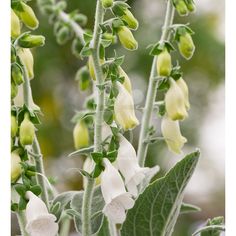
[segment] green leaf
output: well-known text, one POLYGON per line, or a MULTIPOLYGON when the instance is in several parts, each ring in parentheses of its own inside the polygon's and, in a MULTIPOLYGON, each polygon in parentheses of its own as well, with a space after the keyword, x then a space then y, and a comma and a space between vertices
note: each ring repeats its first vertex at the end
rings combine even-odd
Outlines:
MULTIPOLYGON (((102 210, 105 204, 103 199, 100 187, 96 187, 94 191, 92 202, 91 218, 92 234, 96 234, 100 229, 102 227, 104 216, 102 212, 102 210)), ((82 231, 81 226, 82 226, 81 221, 82 207, 83 197, 83 193, 82 191, 78 193, 73 197, 73 198, 70 205, 72 209, 76 211, 78 213, 74 218, 75 223, 77 231, 80 232, 82 231)))
POLYGON ((108 221, 106 217, 104 217, 103 223, 98 233, 94 235, 99 236, 110 236, 109 225, 108 221))
POLYGON ((185 188, 191 177, 194 171, 198 161, 200 153, 199 151, 195 151, 187 156, 179 162, 163 177, 155 181, 147 187, 143 193, 139 196, 135 203, 134 207, 128 211, 127 216, 122 228, 121 232, 121 236, 141 236, 145 235, 166 236, 170 236, 172 233, 177 219, 179 214, 185 188))
POLYGON ((182 204, 180 210, 180 214, 184 214, 197 212, 202 211, 200 210, 202 209, 197 206, 191 204, 183 203, 182 204))
POLYGON ((194 236, 195 236, 201 233, 201 236, 220 236, 220 232, 223 231, 225 231, 225 226, 221 225, 213 225, 209 226, 206 226, 198 230, 191 235, 194 236))

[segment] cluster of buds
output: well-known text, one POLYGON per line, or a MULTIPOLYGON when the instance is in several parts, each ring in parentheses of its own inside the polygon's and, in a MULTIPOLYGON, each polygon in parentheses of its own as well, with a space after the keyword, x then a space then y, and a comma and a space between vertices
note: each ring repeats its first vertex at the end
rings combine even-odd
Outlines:
POLYGON ((194 12, 195 10, 195 4, 193 0, 172 0, 173 3, 175 7, 177 12, 178 12, 180 16, 185 16, 189 14, 189 12, 194 12))

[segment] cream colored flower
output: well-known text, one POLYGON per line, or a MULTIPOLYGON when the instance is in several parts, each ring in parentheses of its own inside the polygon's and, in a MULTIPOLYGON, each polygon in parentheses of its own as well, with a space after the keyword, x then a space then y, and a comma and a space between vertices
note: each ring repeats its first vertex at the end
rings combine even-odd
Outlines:
POLYGON ((132 94, 132 87, 131 82, 128 76, 123 69, 119 66, 119 73, 121 77, 124 77, 124 80, 123 85, 127 91, 131 94, 132 94))
POLYGON ((181 78, 176 81, 176 82, 178 86, 179 86, 182 91, 184 96, 186 109, 188 110, 190 109, 189 96, 189 92, 188 87, 185 81, 181 78))
POLYGON ((12 9, 11 10, 11 37, 13 38, 17 38, 20 34, 21 33, 20 30, 21 26, 20 28, 20 21, 18 17, 12 9))
POLYGON ((85 147, 87 147, 89 144, 89 131, 87 126, 84 121, 80 121, 82 120, 78 121, 74 128, 73 133, 74 143, 75 149, 79 149, 85 147))
POLYGON ((19 177, 22 171, 20 163, 21 161, 21 159, 19 155, 16 151, 15 151, 11 153, 11 182, 14 183, 19 177))
POLYGON ((17 51, 19 52, 17 52, 22 64, 25 66, 26 71, 29 78, 30 79, 32 79, 34 76, 34 68, 33 70, 34 64, 34 59, 32 54, 30 50, 31 49, 26 48, 22 48, 17 51))
POLYGON ((136 50, 138 48, 138 44, 134 37, 132 33, 128 28, 129 27, 123 26, 122 26, 118 28, 117 34, 121 43, 123 47, 129 50, 136 50))
POLYGON ((164 49, 157 57, 157 73, 159 76, 163 76, 165 77, 170 75, 172 67, 171 59, 171 55, 170 54, 167 50, 168 49, 164 49))

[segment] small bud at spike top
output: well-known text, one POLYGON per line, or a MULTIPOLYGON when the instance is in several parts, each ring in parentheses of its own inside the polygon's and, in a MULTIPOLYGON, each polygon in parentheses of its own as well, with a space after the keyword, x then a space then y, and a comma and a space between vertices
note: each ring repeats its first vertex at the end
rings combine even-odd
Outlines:
POLYGON ((79 121, 75 126, 73 131, 74 145, 76 150, 81 149, 79 148, 87 147, 89 144, 89 131, 87 127, 87 126, 84 121, 79 121))
POLYGON ((102 1, 102 5, 104 8, 108 8, 112 7, 113 3, 113 0, 100 0, 102 1))
POLYGON ((124 26, 120 26, 122 27, 119 27, 117 33, 120 41, 123 47, 129 50, 136 50, 138 48, 138 44, 134 37, 132 33, 128 28, 129 27, 124 26))
POLYGON ((13 38, 17 38, 20 34, 21 33, 20 30, 21 29, 20 25, 20 21, 18 17, 12 9, 11 10, 11 37, 13 38))
POLYGON ((21 174, 22 171, 20 163, 21 161, 21 159, 18 153, 16 152, 18 151, 15 151, 11 153, 11 181, 12 183, 16 182, 21 174))
POLYGON ((171 56, 169 52, 168 53, 167 49, 164 49, 157 57, 157 74, 160 76, 164 76, 166 77, 170 75, 172 67, 171 56))
POLYGON ((181 154, 182 151, 181 150, 185 142, 186 144, 187 140, 187 139, 181 135, 179 124, 179 122, 178 121, 174 121, 170 119, 166 116, 164 116, 161 124, 161 128, 163 136, 164 137, 170 151, 177 154, 181 154))
POLYGON ((20 57, 21 62, 25 67, 27 75, 30 78, 28 79, 32 79, 34 76, 34 68, 33 70, 34 64, 34 59, 32 54, 30 50, 31 49, 25 48, 27 49, 21 48, 23 49, 19 49, 18 53, 19 59, 20 57))
POLYGON ((172 0, 175 6, 176 10, 180 16, 184 16, 188 15, 189 12, 184 0, 172 0))
POLYGON ((138 21, 137 20, 133 15, 127 8, 124 12, 124 15, 122 16, 121 17, 122 20, 126 22, 128 27, 133 30, 137 30, 137 29, 139 25, 138 21))
POLYGON ((189 96, 189 92, 188 87, 185 81, 181 78, 176 81, 177 84, 180 88, 184 96, 186 109, 188 110, 190 109, 189 96))
POLYGON ((186 108, 185 98, 183 93, 181 89, 177 84, 174 79, 170 78, 170 87, 167 92, 165 96, 165 104, 167 115, 170 119, 175 120, 183 120, 188 117, 188 114, 186 108))
POLYGON ((35 135, 35 129, 34 124, 30 121, 29 114, 25 112, 24 119, 20 125, 19 135, 20 141, 20 142, 23 146, 27 145, 31 145, 33 143, 35 135))
POLYGON ((189 11, 191 12, 195 12, 196 8, 195 4, 193 0, 185 0, 186 5, 189 11))
POLYGON ((193 55, 195 50, 195 46, 192 39, 191 35, 188 33, 183 34, 185 35, 180 35, 179 41, 178 43, 178 47, 181 54, 184 58, 189 60, 193 55))
POLYGON ((124 77, 124 80, 123 85, 127 91, 131 94, 132 94, 132 87, 131 82, 128 76, 125 72, 121 67, 117 68, 119 69, 119 73, 121 77, 124 77))
POLYGON ((118 96, 117 96, 114 104, 114 108, 115 118, 116 122, 125 130, 127 130, 135 128, 139 123, 139 122, 135 115, 133 98, 132 97, 130 93, 125 89, 125 87, 118 82, 117 81, 119 92, 118 96))
POLYGON ((34 12, 31 7, 26 4, 22 1, 20 2, 22 9, 22 11, 18 11, 16 12, 17 14, 25 25, 29 28, 31 29, 35 29, 37 28, 39 23, 37 17, 36 17, 34 12))
POLYGON ((45 43, 45 37, 40 35, 35 35, 25 34, 25 35, 21 37, 18 41, 18 45, 23 48, 30 48, 43 46, 45 43))
POLYGON ((11 136, 12 138, 16 136, 18 129, 18 125, 16 117, 13 115, 11 115, 11 136))

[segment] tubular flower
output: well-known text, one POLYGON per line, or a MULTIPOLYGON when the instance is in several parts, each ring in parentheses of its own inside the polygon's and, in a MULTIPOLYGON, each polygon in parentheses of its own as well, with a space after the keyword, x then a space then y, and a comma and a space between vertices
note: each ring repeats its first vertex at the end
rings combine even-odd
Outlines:
POLYGON ((26 4, 22 1, 19 3, 21 3, 22 11, 17 11, 18 16, 19 16, 22 21, 27 27, 31 29, 35 29, 37 28, 39 23, 37 17, 36 17, 34 12, 31 7, 26 4))
POLYGON ((134 105, 132 96, 129 93, 124 87, 125 86, 121 85, 118 81, 117 85, 118 84, 119 93, 115 101, 114 108, 115 118, 118 124, 125 130, 131 129, 135 127, 139 124, 139 122, 135 115, 134 109, 134 105))
POLYGON ((126 217, 125 211, 128 209, 132 208, 134 205, 134 201, 132 198, 130 193, 126 192, 125 186, 123 182, 122 178, 116 168, 111 164, 109 160, 105 158, 103 161, 105 168, 101 175, 101 189, 103 197, 105 201, 105 205, 103 211, 103 212, 113 223, 118 224, 122 224, 124 221, 126 217))
POLYGON ((29 200, 29 201, 26 207, 26 219, 27 223, 26 226, 26 230, 30 235, 31 236, 54 236, 57 234, 58 230, 58 224, 54 221, 56 221, 56 217, 52 214, 49 213, 45 204, 41 199, 31 192, 27 190, 26 195, 26 196, 29 200))
POLYGON ((123 69, 119 66, 119 72, 120 76, 124 77, 124 80, 123 85, 127 91, 131 94, 132 94, 132 87, 131 82, 128 76, 123 69))
POLYGON ((185 98, 183 93, 181 89, 177 84, 174 79, 170 78, 170 87, 165 96, 165 101, 166 111, 169 118, 173 120, 184 120, 188 115, 185 105, 185 98))
POLYGON ((123 47, 129 50, 136 50, 138 48, 138 44, 134 37, 132 33, 128 28, 129 27, 123 26, 122 26, 118 28, 118 32, 117 33, 120 41, 123 47))
POLYGON ((137 20, 133 15, 127 8, 124 12, 124 15, 122 16, 121 17, 122 20, 125 21, 130 29, 135 30, 138 28, 139 24, 137 20))
POLYGON ((136 197, 138 195, 138 191, 137 187, 142 181, 145 177, 145 173, 149 172, 150 168, 141 168, 138 163, 138 159, 137 159, 135 150, 131 144, 125 137, 121 136, 120 139, 120 146, 118 150, 118 153, 116 161, 117 162, 117 166, 119 170, 124 177, 125 179, 125 183, 129 192, 134 196, 136 197))
POLYGON ((195 46, 192 39, 191 35, 188 33, 183 34, 185 35, 180 35, 179 41, 178 43, 178 47, 181 54, 185 59, 189 60, 193 55, 195 50, 195 46))
POLYGON ((170 54, 167 50, 168 49, 164 49, 157 57, 157 74, 160 76, 165 76, 165 77, 170 75, 172 67, 171 59, 171 55, 170 54))
POLYGON ((30 49, 27 48, 23 48, 18 51, 18 55, 23 65, 25 66, 27 74, 30 80, 31 79, 34 77, 34 69, 33 71, 34 61, 33 56, 30 50, 30 49))
POLYGON ((89 144, 89 131, 84 121, 79 121, 75 126, 73 131, 74 145, 76 149, 81 149, 79 148, 87 147, 89 144))
POLYGON ((189 96, 189 92, 188 87, 185 81, 181 78, 176 81, 177 84, 180 88, 184 96, 186 109, 188 110, 190 109, 189 96))
POLYGON ((35 135, 35 129, 34 124, 30 121, 29 114, 25 112, 24 119, 20 125, 19 134, 20 142, 23 146, 27 145, 31 145, 33 143, 35 135))
POLYGON ((20 34, 20 21, 18 17, 12 9, 11 10, 11 37, 13 38, 17 38, 20 34))
POLYGON ((19 155, 16 151, 15 151, 11 153, 11 182, 14 183, 19 177, 21 173, 22 172, 20 162, 21 164, 21 159, 19 155))
POLYGON ((174 121, 165 116, 162 121, 161 126, 161 128, 163 136, 164 137, 170 151, 177 154, 181 154, 182 151, 181 150, 185 142, 186 144, 187 140, 187 139, 181 135, 179 124, 179 122, 178 121, 174 121))

